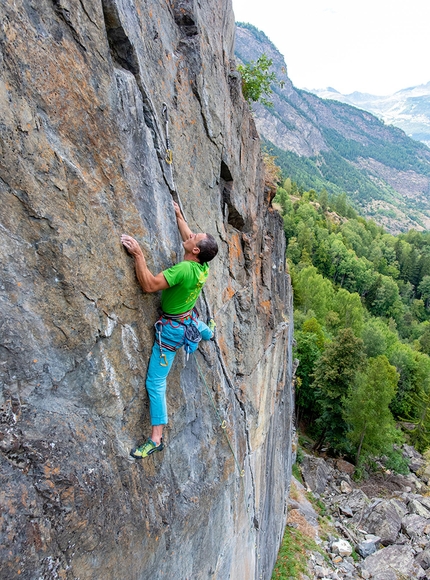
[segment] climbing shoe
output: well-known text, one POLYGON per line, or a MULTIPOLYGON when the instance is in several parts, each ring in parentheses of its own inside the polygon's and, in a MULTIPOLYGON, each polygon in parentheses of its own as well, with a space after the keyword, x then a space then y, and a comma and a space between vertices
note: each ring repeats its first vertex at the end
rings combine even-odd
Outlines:
POLYGON ((214 340, 215 337, 216 323, 213 318, 208 318, 207 325, 213 334, 211 338, 211 340, 214 340))
POLYGON ((142 445, 131 450, 130 454, 133 458, 137 459, 141 459, 146 457, 150 455, 155 452, 162 451, 164 448, 164 444, 162 439, 158 447, 152 440, 148 438, 148 440, 142 445))

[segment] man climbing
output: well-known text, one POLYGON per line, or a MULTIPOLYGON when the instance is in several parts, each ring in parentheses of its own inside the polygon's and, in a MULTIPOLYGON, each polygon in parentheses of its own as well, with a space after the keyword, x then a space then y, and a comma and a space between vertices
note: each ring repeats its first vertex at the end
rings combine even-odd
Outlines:
POLYGON ((133 449, 130 453, 132 457, 140 459, 164 448, 162 435, 164 425, 168 423, 166 399, 166 380, 177 351, 184 344, 187 351, 192 353, 200 339, 208 340, 212 339, 215 323, 211 319, 207 325, 198 319, 194 307, 209 272, 208 262, 216 256, 218 249, 215 239, 208 233, 192 233, 185 220, 178 205, 173 202, 178 228, 182 239, 185 254, 183 261, 155 276, 148 270, 143 253, 137 241, 129 235, 121 235, 121 242, 134 258, 136 274, 140 285, 145 292, 153 292, 162 291, 161 302, 163 313, 155 325, 157 335, 152 351, 147 373, 146 386, 150 402, 151 436, 145 443, 133 449))

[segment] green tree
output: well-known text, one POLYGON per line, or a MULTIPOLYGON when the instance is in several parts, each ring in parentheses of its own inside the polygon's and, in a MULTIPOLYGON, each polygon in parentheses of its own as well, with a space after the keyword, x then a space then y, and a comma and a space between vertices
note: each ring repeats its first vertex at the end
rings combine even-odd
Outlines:
POLYGON ((430 355, 430 323, 426 322, 424 328, 421 335, 418 340, 420 348, 420 350, 424 353, 428 355, 430 355))
POLYGON ((332 448, 346 450, 345 447, 347 426, 343 416, 343 402, 349 391, 354 386, 358 373, 363 367, 365 360, 363 349, 363 341, 355 336, 350 327, 340 331, 333 341, 327 347, 315 364, 314 381, 314 386, 316 390, 316 399, 320 407, 320 416, 317 421, 320 427, 320 434, 319 439, 315 445, 315 449, 320 449, 326 440, 332 448))
POLYGON ((246 64, 237 66, 242 78, 242 90, 244 98, 251 104, 253 102, 259 102, 267 106, 274 106, 266 97, 272 94, 271 84, 275 82, 277 77, 275 72, 268 71, 272 65, 272 60, 268 58, 264 53, 255 61, 251 61, 246 64))
POLYGON ((300 379, 296 384, 296 393, 297 421, 303 417, 311 421, 317 414, 317 409, 315 397, 315 391, 312 387, 314 366, 321 355, 321 349, 318 345, 319 340, 317 335, 311 332, 297 331, 295 334, 296 345, 294 355, 299 361, 299 366, 297 367, 296 376, 300 379))
POLYGON ((398 337, 388 329, 387 326, 381 319, 372 317, 365 322, 362 332, 361 337, 363 339, 366 356, 370 358, 374 358, 387 352, 392 345, 398 342, 398 337))
POLYGON ((342 328, 351 328, 357 337, 361 334, 364 322, 364 312, 359 295, 356 293, 351 293, 341 287, 335 295, 333 302, 333 311, 338 314, 338 325, 342 328))
POLYGON ((328 208, 329 203, 328 194, 325 188, 321 191, 318 200, 322 211, 325 212, 329 209, 328 208))
POLYGON ((418 353, 411 348, 408 344, 404 344, 399 341, 394 346, 389 353, 389 360, 391 364, 395 366, 400 376, 396 395, 391 404, 391 409, 395 417, 402 418, 410 418, 414 417, 414 406, 413 404, 414 396, 421 392, 419 367, 417 357, 418 353))
POLYGON ((426 392, 421 392, 423 393, 414 396, 414 406, 416 410, 416 418, 410 421, 414 426, 413 430, 409 434, 411 442, 417 450, 423 453, 430 448, 430 394, 426 392))
POLYGON ((409 415, 406 416, 409 422, 414 423, 414 429, 409 434, 412 443, 418 450, 422 452, 429 448, 430 444, 430 357, 421 353, 416 353, 415 358, 416 363, 415 376, 415 388, 413 392, 409 394, 411 402, 409 415))
POLYGON ((418 291, 422 298, 424 302, 426 310, 430 310, 430 277, 429 275, 425 275, 421 281, 418 287, 418 291))
POLYGON ((332 285, 329 280, 324 279, 318 272, 314 266, 308 266, 292 277, 293 286, 297 303, 306 314, 310 310, 315 312, 318 321, 324 321, 326 314, 331 309, 331 305, 333 300, 334 292, 332 285))
POLYGON ((366 370, 358 375, 356 383, 351 385, 344 403, 344 417, 350 429, 347 435, 349 439, 353 444, 356 450, 356 464, 358 464, 362 451, 368 454, 377 454, 391 448, 399 437, 399 432, 395 428, 395 423, 389 405, 395 394, 399 376, 394 366, 390 365, 388 360, 384 355, 380 355, 375 358, 369 360, 366 370))

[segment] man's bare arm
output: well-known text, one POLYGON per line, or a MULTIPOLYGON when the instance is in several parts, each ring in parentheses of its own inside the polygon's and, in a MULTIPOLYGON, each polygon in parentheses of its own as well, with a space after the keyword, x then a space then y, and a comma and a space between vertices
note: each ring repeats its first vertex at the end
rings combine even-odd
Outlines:
POLYGON ((147 267, 146 261, 138 242, 130 236, 122 234, 121 238, 121 242, 128 251, 135 259, 135 268, 137 277, 140 285, 145 292, 151 293, 169 288, 169 286, 162 272, 155 276, 151 273, 147 267))
POLYGON ((188 240, 193 233, 188 226, 181 212, 179 205, 174 201, 173 204, 177 221, 178 228, 182 239, 184 241, 188 240))

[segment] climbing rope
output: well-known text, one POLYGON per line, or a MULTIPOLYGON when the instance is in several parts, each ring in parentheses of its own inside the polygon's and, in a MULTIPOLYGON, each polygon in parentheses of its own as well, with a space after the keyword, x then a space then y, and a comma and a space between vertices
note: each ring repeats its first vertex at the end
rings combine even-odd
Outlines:
MULTIPOLYGON (((220 423, 220 425, 224 431, 230 448, 241 476, 244 477, 245 471, 241 469, 232 445, 227 433, 225 422, 221 418, 214 401, 206 381, 196 358, 196 361, 199 373, 205 385, 208 394, 220 423)), ((169 163, 172 174, 172 184, 173 182, 173 155, 170 146, 168 127, 168 115, 167 104, 163 102, 163 107, 162 112, 165 124, 166 146, 166 155, 169 155, 170 163, 169 163)), ((229 386, 233 390, 235 388, 224 361, 221 349, 215 334, 213 342, 214 342, 218 358, 225 378, 229 386)), ((202 295, 205 305, 207 313, 209 318, 212 318, 212 312, 206 296, 204 288, 202 288, 202 295)), ((186 219, 179 195, 175 187, 175 192, 181 212, 185 220, 186 219)))
MULTIPOLYGON (((223 431, 232 454, 243 485, 244 501, 247 513, 250 519, 250 526, 254 534, 257 529, 253 523, 253 519, 248 504, 246 496, 245 479, 245 470, 241 467, 227 432, 227 424, 226 420, 222 419, 211 392, 196 356, 195 357, 196 365, 200 376, 205 386, 209 398, 220 426, 223 431)), ((171 193, 177 202, 183 216, 186 221, 186 219, 180 197, 174 182, 173 169, 173 153, 170 146, 168 127, 168 115, 167 104, 163 102, 163 114, 165 125, 166 147, 166 153, 165 162, 169 165, 173 187, 171 193)), ((235 387, 227 369, 221 349, 215 333, 213 341, 216 349, 217 356, 224 376, 230 388, 234 391, 235 387)), ((203 287, 201 293, 205 305, 208 317, 212 319, 212 312, 203 287)), ((261 555, 257 553, 259 560, 261 555)), ((222 306, 218 313, 224 308, 222 306)), ((257 551, 257 542, 255 546, 257 551)))

